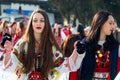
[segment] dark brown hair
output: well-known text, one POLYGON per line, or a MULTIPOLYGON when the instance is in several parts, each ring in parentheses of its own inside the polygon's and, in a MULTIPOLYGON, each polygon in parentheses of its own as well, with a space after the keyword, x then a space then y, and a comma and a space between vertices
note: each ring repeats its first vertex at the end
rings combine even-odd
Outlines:
MULTIPOLYGON (((91 44, 92 48, 91 46, 91 52, 92 50, 95 51, 94 49, 96 49, 96 47, 100 38, 100 33, 101 29, 104 24, 108 19, 108 18, 111 14, 111 16, 113 15, 109 12, 105 10, 100 10, 102 11, 98 11, 94 16, 91 24, 91 28, 87 38, 87 42, 88 40, 92 45, 91 44)), ((116 41, 114 37, 113 38, 113 33, 109 34, 111 35, 106 36, 106 42, 110 43, 108 44, 113 44, 114 41, 116 41)), ((111 47, 112 49, 112 46, 111 47)))
MULTIPOLYGON (((98 12, 94 15, 91 25, 91 30, 90 31, 87 39, 90 40, 92 40, 98 41, 100 36, 100 32, 101 28, 108 19, 109 15, 113 15, 109 12, 104 10, 102 10, 98 12)), ((93 42, 94 42, 95 41, 93 41, 93 42)))
POLYGON ((80 40, 79 34, 74 34, 67 36, 64 41, 61 47, 63 52, 63 54, 65 57, 69 57, 72 53, 74 49, 74 45, 75 41, 80 40))
MULTIPOLYGON (((53 35, 50 24, 49 19, 47 14, 44 10, 38 9, 36 10, 31 14, 30 19, 27 26, 26 31, 23 37, 23 45, 22 43, 21 48, 23 47, 22 44, 23 46, 26 42, 28 43, 27 54, 25 56, 25 61, 23 61, 23 63, 25 70, 26 73, 30 71, 32 67, 33 65, 34 67, 33 63, 35 54, 35 40, 34 33, 32 25, 33 15, 37 13, 38 13, 42 14, 45 20, 45 25, 43 30, 41 34, 40 46, 41 46, 39 50, 41 50, 41 57, 42 55, 41 59, 42 58, 41 60, 43 60, 43 63, 41 69, 42 76, 45 78, 47 78, 49 73, 51 69, 54 65, 53 56, 52 48, 53 44, 59 51, 61 51, 53 35)), ((21 52, 23 52, 22 50, 21 52)))

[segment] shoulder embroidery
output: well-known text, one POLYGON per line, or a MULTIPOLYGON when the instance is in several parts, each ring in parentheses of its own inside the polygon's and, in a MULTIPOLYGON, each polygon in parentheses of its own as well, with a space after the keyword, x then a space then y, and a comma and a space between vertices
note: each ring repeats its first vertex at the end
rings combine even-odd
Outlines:
POLYGON ((54 67, 57 67, 61 65, 64 61, 64 57, 60 51, 58 51, 53 45, 52 49, 53 49, 54 58, 55 64, 54 62, 54 67))

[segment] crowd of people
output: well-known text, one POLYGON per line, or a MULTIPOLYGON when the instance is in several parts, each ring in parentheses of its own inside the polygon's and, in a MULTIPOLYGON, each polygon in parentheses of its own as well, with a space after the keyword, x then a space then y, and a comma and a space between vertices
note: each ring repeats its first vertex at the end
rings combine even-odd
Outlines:
POLYGON ((1 21, 0 24, 0 42, 1 40, 0 47, 0 80, 115 80, 120 80, 120 49, 118 40, 116 39, 114 35, 117 29, 114 17, 113 16, 110 12, 104 10, 100 11, 97 12, 93 18, 93 19, 90 26, 85 28, 82 24, 78 24, 74 29, 70 26, 62 26, 56 23, 53 28, 51 27, 47 13, 44 10, 40 9, 36 9, 31 15, 26 27, 22 22, 15 22, 11 23, 7 21, 1 21))

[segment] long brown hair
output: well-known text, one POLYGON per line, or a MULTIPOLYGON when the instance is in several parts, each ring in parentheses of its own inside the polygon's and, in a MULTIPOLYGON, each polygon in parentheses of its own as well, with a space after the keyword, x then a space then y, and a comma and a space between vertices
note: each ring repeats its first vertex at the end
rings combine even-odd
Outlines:
POLYGON ((80 38, 79 34, 72 34, 68 36, 67 36, 63 42, 61 47, 63 52, 63 54, 65 57, 69 57, 72 53, 74 49, 74 45, 75 41, 80 40, 81 40, 81 36, 80 38))
MULTIPOLYGON (((102 11, 98 11, 94 16, 91 24, 91 28, 87 38, 87 41, 91 43, 92 44, 91 47, 91 51, 95 51, 97 45, 100 38, 100 33, 102 32, 100 32, 102 27, 104 24, 108 19, 109 15, 113 16, 112 13, 109 12, 105 10, 100 10, 102 11)), ((114 37, 113 38, 113 33, 111 33, 111 34, 106 36, 106 42, 108 42, 111 46, 111 50, 113 46, 114 48, 114 46, 111 45, 115 43, 113 42, 116 41, 114 37)))
MULTIPOLYGON (((45 25, 43 30, 41 34, 40 46, 41 46, 39 50, 41 50, 41 57, 42 55, 41 59, 42 58, 41 60, 43 60, 43 63, 40 64, 42 64, 41 71, 43 77, 46 78, 47 78, 51 68, 54 66, 53 55, 52 48, 53 44, 59 51, 61 51, 56 41, 52 32, 49 20, 47 13, 43 10, 39 9, 36 10, 31 14, 30 19, 27 26, 26 31, 23 37, 23 46, 26 42, 28 43, 27 54, 25 56, 25 61, 23 61, 23 63, 25 70, 26 73, 30 71, 32 69, 34 58, 33 56, 35 56, 35 40, 34 33, 32 25, 33 15, 37 13, 38 13, 42 14, 45 20, 45 25)), ((21 47, 23 47, 22 45, 21 47)))

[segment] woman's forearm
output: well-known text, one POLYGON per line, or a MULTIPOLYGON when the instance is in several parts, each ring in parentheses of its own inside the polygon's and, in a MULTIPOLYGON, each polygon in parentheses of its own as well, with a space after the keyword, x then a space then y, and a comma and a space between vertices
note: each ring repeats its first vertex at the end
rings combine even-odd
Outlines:
POLYGON ((72 55, 71 56, 75 64, 78 54, 76 50, 77 49, 74 49, 72 55))

